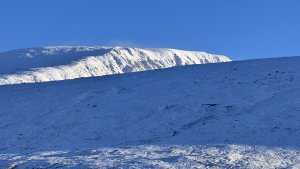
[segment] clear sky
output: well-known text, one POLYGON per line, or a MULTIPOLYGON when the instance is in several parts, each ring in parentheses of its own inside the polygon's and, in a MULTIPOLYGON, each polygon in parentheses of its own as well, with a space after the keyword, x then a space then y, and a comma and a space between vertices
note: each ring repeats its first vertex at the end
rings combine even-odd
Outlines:
POLYGON ((254 58, 286 56, 293 56, 300 55, 300 0, 0 0, 0 52, 12 49, 52 45, 93 45, 143 47, 162 47, 204 51, 228 56, 235 60, 254 58))

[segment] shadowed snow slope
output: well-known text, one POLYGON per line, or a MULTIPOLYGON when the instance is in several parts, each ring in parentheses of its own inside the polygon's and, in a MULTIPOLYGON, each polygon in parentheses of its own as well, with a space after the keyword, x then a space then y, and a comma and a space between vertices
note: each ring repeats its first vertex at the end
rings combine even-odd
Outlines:
POLYGON ((113 48, 105 47, 88 47, 48 47, 25 49, 16 50, 4 53, 0 53, 0 85, 9 84, 30 83, 62 80, 105 75, 116 74, 166 68, 176 66, 195 64, 213 63, 230 61, 230 59, 224 56, 218 55, 213 55, 202 52, 195 52, 172 49, 153 49, 125 48, 117 47, 113 48))
POLYGON ((27 168, 103 168, 107 167, 119 168, 191 168, 195 167, 204 168, 300 168, 300 56, 292 58, 280 58, 188 66, 118 75, 86 78, 54 82, 0 86, 0 168, 8 167, 27 168))

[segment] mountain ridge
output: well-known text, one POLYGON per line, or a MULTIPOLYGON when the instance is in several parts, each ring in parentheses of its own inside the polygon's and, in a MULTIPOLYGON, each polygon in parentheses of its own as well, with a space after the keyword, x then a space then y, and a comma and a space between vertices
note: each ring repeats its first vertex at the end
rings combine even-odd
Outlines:
POLYGON ((30 48, 22 50, 11 51, 3 53, 0 53, 0 60, 3 65, 0 69, 0 85, 11 84, 42 82, 72 79, 84 77, 100 76, 107 75, 131 72, 143 71, 157 69, 194 64, 200 64, 232 61, 228 57, 221 55, 217 55, 209 54, 204 52, 186 51, 176 49, 158 48, 148 48, 150 49, 136 48, 108 47, 94 46, 74 46, 54 46, 52 47, 30 48))

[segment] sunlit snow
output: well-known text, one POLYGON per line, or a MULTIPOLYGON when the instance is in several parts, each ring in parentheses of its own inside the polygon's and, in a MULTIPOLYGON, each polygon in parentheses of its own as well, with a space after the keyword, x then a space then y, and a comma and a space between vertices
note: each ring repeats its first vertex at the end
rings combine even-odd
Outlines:
POLYGON ((79 78, 84 77, 100 76, 107 75, 141 71, 166 68, 185 65, 211 63, 231 61, 230 59, 221 55, 214 55, 203 52, 195 52, 172 49, 154 49, 126 48, 116 47, 112 48, 106 47, 88 47, 49 47, 26 49, 16 50, 4 53, 0 53, 0 85, 53 81, 79 78))

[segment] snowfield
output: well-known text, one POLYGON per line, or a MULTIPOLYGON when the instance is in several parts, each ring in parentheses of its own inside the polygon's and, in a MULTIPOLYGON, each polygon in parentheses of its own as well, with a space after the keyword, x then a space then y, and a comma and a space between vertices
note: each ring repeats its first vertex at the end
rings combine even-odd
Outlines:
POLYGON ((28 83, 54 81, 87 77, 134 72, 149 70, 166 68, 185 65, 210 63, 223 62, 227 62, 231 60, 225 56, 208 54, 204 52, 195 52, 172 49, 154 49, 126 48, 116 47, 112 48, 108 47, 94 47, 76 46, 62 47, 48 47, 25 49, 15 50, 3 53, 0 53, 0 85, 28 83))
POLYGON ((110 148, 90 149, 70 151, 48 151, 29 154, 25 155, 11 154, 0 156, 0 160, 9 160, 12 164, 8 167, 15 168, 87 168, 300 168, 300 152, 292 149, 284 148, 269 148, 262 146, 229 145, 207 146, 153 146, 150 145, 146 146, 140 146, 126 147, 110 148))
POLYGON ((184 66, 165 69, 98 77, 94 77, 52 82, 14 85, 4 85, 0 87, 0 168, 137 168, 300 168, 300 56, 289 58, 279 58, 184 66))

